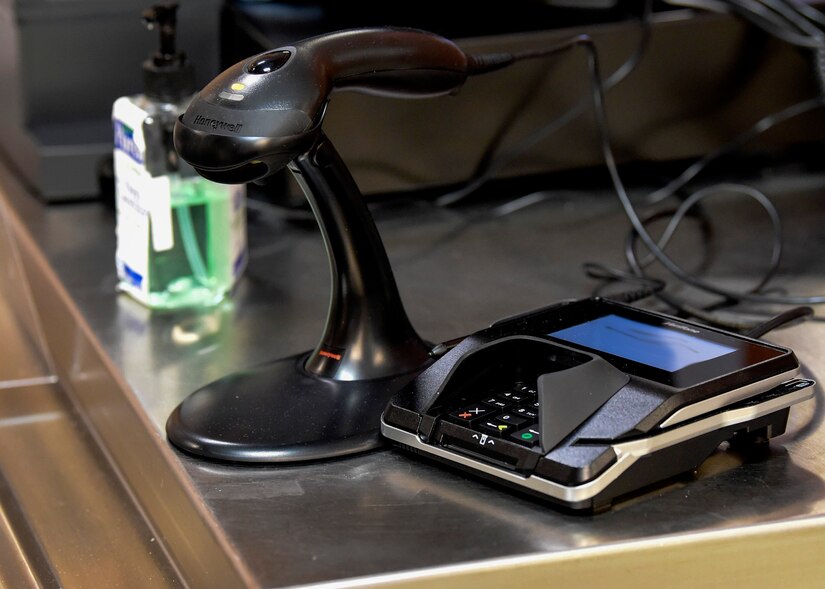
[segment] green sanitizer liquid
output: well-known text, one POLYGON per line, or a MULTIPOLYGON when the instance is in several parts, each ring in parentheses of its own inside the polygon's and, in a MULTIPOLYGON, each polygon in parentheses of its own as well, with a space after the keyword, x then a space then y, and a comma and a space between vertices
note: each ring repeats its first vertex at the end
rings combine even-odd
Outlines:
POLYGON ((173 247, 162 251, 154 250, 150 236, 147 275, 149 281, 146 302, 151 308, 164 309, 213 306, 223 300, 233 287, 239 266, 243 263, 238 234, 242 229, 243 204, 238 202, 241 197, 228 191, 227 187, 199 179, 181 179, 170 184, 171 223, 173 247))
POLYGON ((197 176, 185 177, 176 174, 154 177, 127 150, 117 149, 115 155, 117 190, 117 243, 116 262, 120 289, 151 309, 174 309, 212 306, 221 302, 230 292, 244 270, 246 262, 246 231, 245 186, 217 184, 197 176))

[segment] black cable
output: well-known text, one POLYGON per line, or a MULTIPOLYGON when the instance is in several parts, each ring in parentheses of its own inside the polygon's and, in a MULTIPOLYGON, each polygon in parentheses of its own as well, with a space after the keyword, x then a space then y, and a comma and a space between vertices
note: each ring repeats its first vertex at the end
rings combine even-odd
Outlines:
MULTIPOLYGON (((689 216, 699 221, 703 243, 709 243, 712 238, 712 227, 704 208, 699 207, 697 202, 691 206, 687 206, 683 203, 679 208, 662 209, 650 214, 641 221, 647 226, 656 221, 668 218, 669 222, 659 239, 658 244, 664 251, 678 227, 684 219, 689 216)), ((637 268, 640 272, 656 260, 650 253, 645 260, 639 260, 635 252, 635 244, 639 235, 631 228, 626 237, 624 249, 626 261, 631 270, 637 268)))
MULTIPOLYGON (((781 219, 777 210, 771 201, 763 194, 751 187, 725 183, 708 187, 693 194, 676 209, 660 211, 644 219, 642 223, 646 225, 655 220, 668 216, 671 220, 657 243, 664 250, 681 222, 701 201, 710 196, 722 192, 740 192, 755 199, 766 211, 773 225, 773 243, 771 261, 769 266, 756 286, 752 287, 748 292, 761 292, 774 275, 780 264, 783 244, 781 219)), ((700 308, 667 293, 661 292, 655 294, 659 299, 685 316, 689 316, 699 319, 708 324, 730 330, 743 331, 755 328, 754 323, 721 318, 712 312, 722 306, 728 306, 736 301, 726 298, 721 302, 708 307, 700 308)), ((636 231, 631 229, 625 241, 625 258, 633 276, 647 277, 643 268, 655 259, 650 256, 645 260, 638 260, 634 249, 638 238, 636 231)), ((705 241, 709 240, 711 230, 707 217, 703 214, 700 218, 705 241)))
MULTIPOLYGON (((720 148, 704 156, 690 166, 679 176, 662 188, 655 191, 645 198, 648 204, 655 204, 677 192, 713 162, 732 152, 781 123, 811 111, 825 104, 825 99, 819 97, 794 104, 759 120, 751 127, 720 148)), ((524 139, 511 151, 492 161, 484 171, 459 189, 443 195, 434 201, 440 206, 449 206, 463 200, 474 192, 511 162, 537 143, 569 123, 585 111, 593 98, 589 97, 582 100, 562 115, 524 139)), ((645 51, 650 36, 649 17, 649 3, 646 3, 642 18, 642 38, 636 52, 604 82, 604 88, 611 87, 621 81, 634 70, 645 51)), ((673 5, 698 6, 709 9, 712 5, 690 0, 683 1, 669 0, 673 5)), ((513 57, 524 58, 516 54, 505 57, 499 56, 499 60, 512 62, 513 57)), ((823 58, 821 70, 825 81, 825 58, 823 58)), ((726 0, 720 0, 714 4, 727 6, 726 0)), ((554 47, 549 50, 556 53, 561 49, 554 47)), ((563 46, 569 49, 575 45, 568 43, 563 46)), ((536 52, 528 57, 539 57, 536 52)))
POLYGON ((604 90, 600 73, 598 54, 592 39, 586 35, 580 35, 570 41, 571 47, 581 46, 587 53, 596 124, 599 134, 599 141, 604 159, 615 191, 628 219, 644 245, 669 272, 687 284, 701 290, 737 301, 778 304, 801 305, 825 303, 825 295, 807 296, 770 296, 749 292, 735 292, 716 286, 698 278, 687 272, 662 251, 646 229, 628 195, 618 170, 610 141, 610 133, 604 106, 604 90))
MULTIPOLYGON (((662 290, 654 294, 657 298, 673 309, 682 317, 698 319, 709 325, 729 330, 740 331, 752 328, 754 324, 722 318, 711 311, 721 306, 726 306, 730 304, 730 299, 725 299, 720 303, 716 303, 709 308, 700 308, 662 290)), ((661 218, 671 217, 671 221, 659 242, 660 247, 665 248, 669 240, 667 236, 668 229, 677 227, 686 215, 696 216, 700 223, 700 227, 702 231, 703 243, 709 242, 712 234, 712 227, 706 214, 702 211, 695 211, 698 201, 687 206, 683 203, 679 209, 659 211, 645 218, 642 222, 646 225, 661 218)), ((624 251, 626 260, 633 276, 647 277, 644 271, 644 264, 637 259, 635 252, 635 245, 639 235, 631 228, 625 241, 624 251)))
POLYGON ((582 265, 587 276, 601 281, 605 284, 619 282, 631 282, 639 284, 641 288, 629 291, 622 291, 618 293, 606 294, 600 291, 595 294, 605 298, 629 304, 662 292, 666 285, 662 280, 639 275, 598 263, 588 262, 582 265))
POLYGON ((791 0, 791 2, 798 12, 804 16, 809 20, 817 24, 822 27, 825 27, 825 16, 819 11, 808 4, 803 0, 791 0))
MULTIPOLYGON (((674 212, 668 225, 657 243, 660 249, 664 250, 684 217, 697 204, 709 196, 722 193, 740 193, 752 198, 765 210, 772 224, 772 252, 769 267, 757 285, 750 289, 749 292, 755 293, 763 290, 766 285, 774 276, 780 265, 783 247, 782 223, 780 215, 775 206, 765 194, 752 187, 731 183, 720 183, 697 191, 690 195, 674 212)), ((642 261, 636 262, 635 251, 631 248, 632 260, 640 270, 654 261, 652 255, 642 261)))
POLYGON ((810 50, 813 68, 819 88, 820 94, 825 94, 825 36, 820 28, 825 24, 825 20, 819 12, 797 1, 775 0, 721 0, 710 2, 699 0, 664 0, 673 5, 693 7, 718 12, 731 12, 769 34, 794 46, 810 50))
MULTIPOLYGON (((689 167, 686 171, 663 188, 649 195, 646 200, 651 204, 663 200, 683 187, 712 161, 734 150, 770 128, 784 121, 809 111, 823 104, 823 100, 819 98, 799 103, 762 119, 755 125, 718 150, 707 155, 689 167)), ((807 7, 807 17, 793 7, 774 0, 764 0, 764 7, 749 2, 750 6, 756 9, 762 17, 787 31, 795 27, 801 34, 809 37, 802 46, 814 49, 814 65, 821 94, 825 89, 825 52, 823 48, 822 35, 809 21, 818 19, 820 23, 825 24, 825 19, 816 11, 807 7)), ((757 286, 751 292, 760 292, 777 270, 781 253, 781 235, 777 229, 779 225, 777 213, 766 208, 774 223, 773 252, 771 266, 757 286)), ((679 304, 678 300, 672 298, 668 303, 684 312, 692 313, 697 309, 691 309, 679 304)), ((703 8, 718 10, 719 5, 731 6, 737 2, 720 2, 713 6, 704 5, 703 8)), ((777 29, 772 26, 767 31, 790 42, 796 41, 778 33, 777 29)), ((721 321, 712 315, 701 317, 705 321, 721 321)), ((628 263, 632 266, 632 260, 628 256, 628 263)), ((740 7, 745 6, 745 2, 739 2, 740 7)), ((725 298, 726 303, 730 303, 730 298, 725 298)), ((727 325, 729 329, 737 325, 727 325)), ((678 2, 683 5, 691 2, 678 2)), ((742 10, 736 11, 742 16, 742 10)))
POLYGON ((758 338, 775 329, 791 322, 812 317, 814 313, 812 308, 807 306, 802 306, 789 309, 776 315, 769 320, 759 324, 753 327, 744 334, 749 337, 758 338))
POLYGON ((782 0, 759 0, 759 2, 785 17, 791 25, 796 27, 802 34, 809 35, 816 43, 812 50, 812 63, 819 87, 820 94, 825 94, 825 36, 820 28, 820 23, 810 19, 810 14, 800 10, 798 5, 792 2, 788 3, 782 0))
MULTIPOLYGON (((558 117, 521 140, 517 145, 493 159, 490 154, 494 152, 504 135, 499 133, 494 137, 493 142, 485 151, 472 177, 461 187, 453 191, 446 193, 435 200, 436 205, 444 207, 454 205, 471 195, 495 176, 508 165, 535 145, 565 126, 586 111, 590 104, 591 96, 587 96, 558 117)), ((650 16, 652 12, 652 0, 643 0, 640 20, 640 40, 635 52, 604 81, 605 90, 616 86, 634 71, 645 55, 651 34, 650 25, 650 16)), ((476 56, 475 74, 497 69, 525 59, 541 58, 567 51, 577 46, 577 40, 573 39, 547 49, 518 53, 503 53, 492 56, 476 56)))
POLYGON ((707 154, 692 164, 681 174, 662 188, 651 193, 644 198, 646 204, 655 204, 664 200, 682 188, 712 163, 716 160, 733 152, 765 132, 784 122, 825 105, 825 98, 819 97, 802 101, 787 107, 777 112, 764 117, 752 126, 721 147, 707 154))
POLYGON ((818 26, 811 21, 793 5, 781 0, 751 0, 773 11, 778 15, 785 19, 790 26, 795 28, 803 35, 810 37, 815 46, 822 46, 825 38, 818 26))
POLYGON ((761 5, 755 0, 721 0, 710 2, 702 0, 665 0, 666 3, 675 6, 691 8, 726 14, 730 13, 735 15, 773 36, 797 47, 812 48, 816 46, 816 41, 789 24, 787 20, 768 7, 761 5))
MULTIPOLYGON (((688 285, 733 301, 745 301, 761 303, 801 305, 825 303, 825 296, 771 296, 754 292, 738 292, 718 287, 698 278, 683 269, 668 256, 648 233, 628 195, 618 171, 609 136, 609 130, 604 104, 604 86, 601 78, 597 51, 591 38, 586 35, 580 35, 568 41, 545 50, 497 56, 484 62, 480 69, 492 67, 492 63, 501 64, 559 53, 580 46, 586 50, 591 83, 592 98, 602 154, 616 193, 633 229, 649 251, 669 272, 688 285)), ((738 136, 734 141, 699 161, 666 187, 670 193, 682 186, 695 176, 714 157, 732 150, 737 146, 782 121, 822 105, 824 100, 818 98, 799 103, 761 120, 750 129, 738 136)), ((770 276, 778 263, 779 249, 774 247, 770 276)), ((762 288, 767 280, 761 280, 758 288, 762 288)), ((776 226, 779 217, 772 217, 776 226)), ((556 122, 565 118, 561 116, 556 122)))
MULTIPOLYGON (((590 102, 585 100, 544 128, 555 130, 568 121, 572 113, 577 117, 579 109, 593 103, 602 154, 615 191, 635 233, 656 260, 681 281, 693 287, 722 297, 730 301, 800 305, 825 303, 825 296, 772 296, 758 293, 773 275, 778 265, 780 248, 775 244, 770 269, 758 286, 748 292, 736 292, 713 285, 684 270, 669 257, 647 231, 628 195, 618 171, 610 140, 608 123, 604 102, 605 87, 601 77, 597 50, 589 35, 580 35, 575 38, 547 49, 513 54, 500 54, 478 58, 475 63, 476 72, 491 71, 518 61, 556 54, 581 46, 587 53, 592 95, 590 102)), ((685 184, 715 158, 734 149, 750 139, 783 121, 823 105, 823 98, 818 98, 801 102, 763 119, 722 148, 700 160, 662 190, 652 193, 661 197, 666 192, 665 197, 685 184)), ((464 189, 441 197, 439 204, 448 205, 462 199, 474 189, 472 184, 464 189)), ((772 215, 770 206, 766 208, 778 228, 778 215, 772 215)), ((762 12, 768 11, 764 6, 762 12)))
POLYGON ((812 49, 821 45, 821 41, 807 32, 801 30, 782 13, 758 0, 726 0, 727 3, 734 7, 734 12, 740 17, 748 21, 767 32, 771 35, 789 44, 803 48, 812 49))
POLYGON ((698 278, 683 269, 661 250, 645 228, 628 195, 619 173, 610 141, 608 121, 604 105, 604 93, 600 74, 598 56, 595 46, 586 34, 578 37, 578 44, 587 51, 589 71, 593 90, 593 101, 600 143, 604 159, 616 193, 628 219, 646 247, 667 270, 686 284, 707 292, 735 300, 763 303, 801 305, 825 303, 825 295, 807 296, 770 296, 753 293, 736 292, 716 286, 698 278))
POLYGON ((545 84, 548 71, 546 69, 544 75, 534 76, 527 88, 523 91, 521 96, 509 110, 499 124, 477 162, 470 176, 471 179, 483 177, 487 169, 494 165, 494 158, 502 143, 514 126, 516 122, 538 96, 540 88, 545 84))
MULTIPOLYGON (((644 272, 643 265, 637 259, 634 246, 636 239, 636 233, 631 230, 625 240, 625 255, 630 271, 591 262, 585 263, 583 268, 587 276, 602 281, 602 285, 595 290, 593 295, 629 303, 654 295, 685 316, 691 316, 690 310, 668 295, 664 291, 666 284, 663 280, 650 277, 644 272), (629 282, 643 285, 643 289, 621 292, 617 295, 611 294, 605 294, 604 289, 607 285, 617 282, 629 282)), ((706 216, 694 207, 684 213, 700 220, 704 244, 710 240, 712 228, 706 216)), ((657 211, 643 220, 646 225, 664 218, 672 217, 678 213, 678 209, 657 211)), ((664 233, 659 243, 661 247, 665 248, 669 238, 664 233)))

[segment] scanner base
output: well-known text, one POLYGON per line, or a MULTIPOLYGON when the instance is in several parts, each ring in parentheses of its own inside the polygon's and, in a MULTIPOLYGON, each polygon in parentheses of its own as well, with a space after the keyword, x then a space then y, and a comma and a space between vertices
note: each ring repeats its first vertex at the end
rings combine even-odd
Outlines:
POLYGON ((308 352, 269 363, 222 378, 190 394, 171 414, 167 423, 167 437, 178 448, 204 458, 227 461, 269 463, 305 461, 337 457, 373 449, 383 444, 379 432, 381 414, 393 394, 415 377, 417 372, 379 379, 352 381, 333 380, 309 373, 304 368, 308 352))

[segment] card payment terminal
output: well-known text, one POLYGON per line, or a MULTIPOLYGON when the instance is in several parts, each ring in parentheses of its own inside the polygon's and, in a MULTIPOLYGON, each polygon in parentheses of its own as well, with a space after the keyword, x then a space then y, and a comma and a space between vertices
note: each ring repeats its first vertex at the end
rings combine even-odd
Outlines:
POLYGON ((610 506, 615 498, 699 466, 723 441, 744 445, 763 442, 784 432, 791 405, 812 397, 814 381, 799 378, 800 366, 792 351, 764 342, 603 299, 594 298, 560 304, 503 321, 468 336, 433 363, 393 399, 382 416, 382 434, 401 447, 576 510, 600 511, 610 506))

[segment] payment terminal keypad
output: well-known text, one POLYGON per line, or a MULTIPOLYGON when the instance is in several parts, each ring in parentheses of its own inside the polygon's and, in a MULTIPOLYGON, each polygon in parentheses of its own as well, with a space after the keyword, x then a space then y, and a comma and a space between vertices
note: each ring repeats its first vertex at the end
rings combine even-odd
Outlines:
POLYGON ((516 382, 511 386, 503 387, 483 395, 477 402, 464 403, 467 399, 463 398, 461 407, 445 411, 446 419, 453 423, 483 434, 532 448, 539 445, 541 436, 538 424, 539 401, 536 386, 521 382, 516 382))

